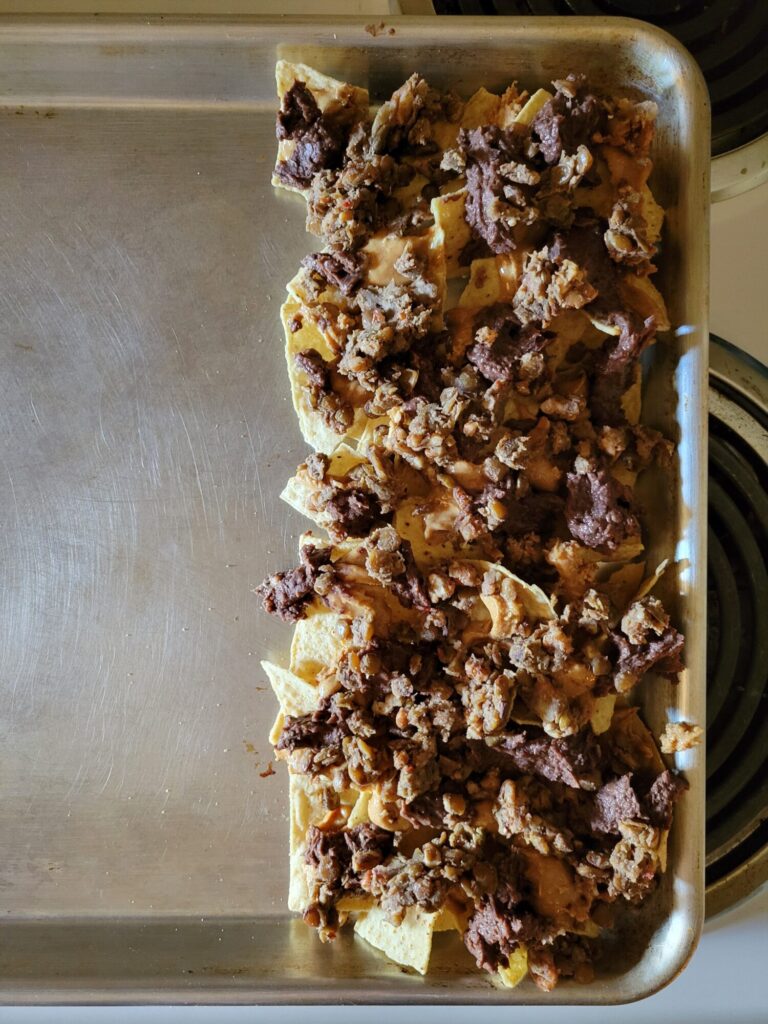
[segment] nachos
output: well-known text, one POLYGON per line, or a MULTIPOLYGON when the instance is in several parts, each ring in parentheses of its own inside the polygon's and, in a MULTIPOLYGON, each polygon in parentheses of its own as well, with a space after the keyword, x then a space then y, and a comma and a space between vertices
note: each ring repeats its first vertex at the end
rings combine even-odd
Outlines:
POLYGON ((479 966, 508 988, 527 976, 547 991, 563 976, 590 981, 595 944, 622 902, 641 903, 665 869, 667 836, 685 781, 667 768, 631 697, 644 676, 676 680, 684 641, 653 590, 666 564, 648 573, 634 482, 647 467, 669 463, 673 444, 641 421, 641 353, 671 326, 663 298, 652 282, 664 215, 649 189, 655 105, 595 94, 574 74, 530 94, 513 84, 501 95, 482 89, 467 99, 436 90, 415 73, 382 106, 371 108, 366 90, 331 79, 306 66, 278 63, 278 145, 273 184, 304 196, 307 229, 318 241, 290 283, 282 314, 291 397, 310 451, 281 496, 310 520, 295 567, 272 575, 257 589, 266 610, 296 625, 287 667, 263 664, 280 706, 270 738, 290 777, 290 906, 327 941, 352 922, 358 936, 402 965, 426 973, 435 932, 454 931, 479 966))

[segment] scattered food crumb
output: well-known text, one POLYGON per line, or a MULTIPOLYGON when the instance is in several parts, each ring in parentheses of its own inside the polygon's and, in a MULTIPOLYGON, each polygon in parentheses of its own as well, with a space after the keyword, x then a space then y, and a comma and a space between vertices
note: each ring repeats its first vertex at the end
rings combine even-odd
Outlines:
POLYGON ((660 748, 662 752, 668 754, 685 751, 696 746, 701 742, 704 731, 702 727, 692 723, 682 722, 668 722, 660 738, 660 748))
POLYGON ((265 778, 277 774, 273 768, 271 760, 268 765, 266 770, 259 773, 261 778, 265 778))
MULTIPOLYGON (((387 29, 383 20, 377 24, 372 23, 365 26, 365 31, 373 37, 376 37, 387 29)), ((388 34, 394 34, 394 29, 390 29, 388 34)))

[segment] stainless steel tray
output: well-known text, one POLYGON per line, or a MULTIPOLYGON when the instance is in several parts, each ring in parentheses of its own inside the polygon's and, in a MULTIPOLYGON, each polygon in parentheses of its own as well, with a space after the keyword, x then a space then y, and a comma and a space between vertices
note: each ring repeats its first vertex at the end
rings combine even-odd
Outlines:
POLYGON ((688 639, 688 668, 680 685, 647 693, 646 713, 657 728, 668 708, 704 721, 708 108, 703 82, 691 59, 668 36, 630 20, 499 19, 392 20, 393 34, 368 35, 363 22, 4 21, 0 26, 2 285, 0 293, 0 497, 2 522, 0 788, 0 1000, 7 1001, 608 1003, 639 998, 673 978, 695 948, 703 909, 703 752, 684 755, 691 789, 677 818, 669 872, 652 905, 628 921, 613 941, 598 983, 544 995, 528 983, 511 993, 494 990, 460 947, 441 937, 428 978, 409 976, 350 937, 327 947, 287 912, 286 774, 262 777, 270 757, 266 736, 275 709, 258 671, 259 657, 285 655, 290 633, 258 614, 250 591, 270 568, 293 562, 301 522, 277 497, 303 450, 288 396, 278 316, 284 285, 309 245, 299 201, 271 190, 275 58, 301 59, 384 95, 416 68, 440 86, 499 88, 515 77, 530 86, 579 68, 601 89, 636 89, 657 99, 660 111, 655 190, 669 212, 663 274, 677 336, 654 351, 648 370, 646 418, 680 437, 679 488, 653 487, 646 496, 656 555, 676 551, 679 573, 668 580, 688 639))

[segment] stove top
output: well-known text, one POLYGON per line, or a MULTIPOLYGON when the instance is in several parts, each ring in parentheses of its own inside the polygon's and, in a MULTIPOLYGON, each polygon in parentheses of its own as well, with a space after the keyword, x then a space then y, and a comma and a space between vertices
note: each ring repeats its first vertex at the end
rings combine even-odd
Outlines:
POLYGON ((707 704, 707 911, 712 914, 737 901, 768 877, 768 631, 768 461, 768 369, 715 334, 711 338, 710 381, 707 704))

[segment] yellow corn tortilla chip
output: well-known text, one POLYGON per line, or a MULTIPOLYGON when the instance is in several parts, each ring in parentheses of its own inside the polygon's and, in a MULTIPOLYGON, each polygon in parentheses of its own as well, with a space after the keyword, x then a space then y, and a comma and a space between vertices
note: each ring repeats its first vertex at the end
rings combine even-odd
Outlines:
POLYGON ((269 743, 274 747, 278 743, 285 721, 285 716, 280 710, 268 734, 269 743))
POLYGON ((294 631, 290 655, 290 669, 293 674, 312 685, 321 672, 336 665, 343 650, 344 640, 349 631, 347 625, 337 614, 324 610, 317 610, 297 622, 294 631))
POLYGON ((342 897, 336 904, 338 910, 343 913, 357 913, 367 911, 371 909, 375 906, 375 900, 373 896, 365 894, 354 895, 350 894, 342 897))
POLYGON ((528 254, 528 249, 521 247, 510 253, 481 259, 473 260, 470 266, 470 278, 459 299, 458 305, 462 308, 481 308, 500 302, 511 301, 522 280, 524 263, 528 254))
POLYGON ((306 834, 311 824, 316 823, 321 820, 326 811, 322 799, 323 785, 320 780, 301 775, 290 773, 289 780, 289 883, 288 906, 291 911, 300 912, 307 907, 309 896, 303 852, 306 834))
MULTIPOLYGON (((301 472, 290 478, 280 495, 281 499, 298 511, 320 525, 323 523, 322 510, 315 511, 310 506, 309 501, 313 489, 312 482, 306 474, 301 472)), ((330 456, 326 476, 342 481, 349 471, 366 460, 364 456, 348 445, 342 442, 330 456)))
POLYGON ((393 191, 392 195, 399 203, 403 209, 411 208, 420 197, 421 191, 428 182, 428 180, 423 174, 415 173, 409 183, 398 188, 393 191))
POLYGON ((574 204, 578 207, 587 207, 606 220, 610 217, 617 195, 617 190, 611 179, 607 164, 602 157, 596 156, 594 161, 592 174, 597 180, 597 184, 593 185, 584 182, 574 191, 574 204))
POLYGON ((456 145, 458 134, 461 124, 460 120, 453 121, 441 120, 433 122, 432 129, 432 137, 439 150, 444 151, 452 148, 456 145))
POLYGON ((419 567, 426 568, 464 554, 468 556, 472 551, 472 545, 467 545, 455 529, 455 525, 458 509, 448 489, 435 492, 427 498, 407 498, 398 506, 393 519, 393 525, 400 536, 411 544, 415 561, 419 567))
POLYGON ((542 589, 536 585, 528 583, 517 576, 503 566, 499 564, 483 560, 476 560, 468 559, 469 563, 486 572, 493 570, 510 582, 527 615, 534 620, 557 618, 557 614, 550 600, 542 589))
POLYGON ((320 695, 316 688, 290 671, 266 661, 262 661, 261 666, 266 675, 279 702, 281 711, 284 715, 299 716, 311 713, 317 706, 320 695))
POLYGON ((651 316, 655 318, 657 331, 662 332, 670 330, 671 325, 665 301, 661 294, 649 277, 627 274, 621 280, 619 289, 623 299, 645 319, 651 316))
POLYGON ((639 600, 646 596, 651 592, 665 572, 670 563, 669 559, 664 559, 657 567, 654 573, 641 584, 632 598, 633 602, 639 600))
POLYGON ((281 308, 281 314, 286 340, 286 357, 293 404, 304 440, 313 448, 326 454, 331 454, 342 440, 342 436, 328 427, 309 401, 309 391, 305 384, 302 373, 296 366, 294 356, 303 350, 310 349, 318 351, 323 358, 330 361, 332 353, 322 334, 308 317, 302 317, 302 324, 298 331, 292 332, 289 326, 295 315, 304 308, 299 302, 287 301, 281 308))
POLYGON ((365 453, 369 447, 375 443, 376 429, 381 426, 389 427, 389 418, 386 414, 378 417, 366 418, 364 428, 361 432, 357 440, 358 451, 365 453))
MULTIPOLYGON (((302 912, 308 903, 308 892, 304 854, 306 835, 311 825, 319 825, 328 815, 329 800, 325 796, 334 790, 332 784, 321 777, 312 777, 290 773, 289 778, 289 836, 290 860, 288 905, 290 910, 302 912)), ((357 801, 357 792, 351 789, 342 791, 338 796, 343 817, 347 816, 357 801)), ((355 909, 350 906, 343 909, 355 909)))
POLYGON ((452 909, 446 905, 437 912, 434 928, 434 933, 452 931, 463 932, 462 923, 452 909))
POLYGON ((369 820, 368 807, 370 799, 370 793, 367 791, 361 791, 349 815, 347 823, 350 828, 360 824, 366 824, 369 820))
POLYGON ((610 729, 614 740, 621 748, 623 757, 634 771, 643 771, 657 775, 665 770, 665 765, 653 735, 640 716, 638 707, 623 707, 615 711, 610 729))
POLYGON ((432 233, 433 246, 441 247, 444 254, 446 274, 449 279, 459 276, 467 271, 461 263, 461 254, 471 238, 471 230, 465 218, 466 190, 462 188, 434 198, 431 203, 431 210, 435 223, 432 233))
POLYGON ((616 337, 621 333, 619 327, 614 324, 606 322, 594 317, 590 316, 590 321, 594 327, 598 329, 601 332, 616 337))
POLYGON ((446 264, 442 246, 431 231, 422 236, 399 236, 383 232, 376 233, 362 250, 366 257, 366 280, 369 285, 382 287, 393 281, 400 283, 405 280, 399 274, 394 265, 400 256, 409 248, 415 257, 422 260, 425 266, 425 277, 438 288, 431 325, 436 329, 442 329, 442 310, 446 285, 446 264))
POLYGON ((536 116, 548 101, 553 98, 551 93, 543 89, 538 89, 530 98, 516 117, 515 120, 519 124, 530 125, 536 116))
POLYGON ((619 611, 623 611, 633 599, 641 584, 645 570, 645 562, 632 562, 614 570, 609 577, 600 583, 600 590, 608 595, 613 604, 619 611))
POLYGON ((509 957, 509 963, 507 967, 499 966, 497 970, 497 976, 503 987, 512 989, 517 986, 526 976, 528 972, 528 965, 527 948, 524 946, 519 946, 509 957))
POLYGON ((604 696, 596 698, 593 711, 590 719, 590 723, 592 730, 595 735, 599 735, 607 731, 611 726, 617 695, 613 694, 608 694, 604 696))
POLYGON ((616 186, 628 184, 636 191, 640 192, 647 182, 652 169, 652 162, 646 158, 642 158, 629 154, 626 150, 608 145, 598 146, 598 152, 607 165, 611 182, 616 186))
MULTIPOLYGON (((305 273, 300 269, 288 283, 287 287, 288 297, 309 307, 313 304, 330 303, 342 310, 347 310, 349 305, 347 297, 335 286, 327 282, 323 282, 320 291, 310 294, 305 287, 305 273)), ((326 248, 321 251, 324 253, 332 251, 326 248)))
MULTIPOLYGON (((313 96, 322 112, 336 115, 341 123, 353 123, 367 116, 369 101, 367 90, 334 79, 307 65, 280 60, 276 64, 275 73, 277 93, 280 102, 296 81, 303 81, 313 96)), ((292 152, 295 144, 292 140, 281 140, 278 145, 277 163, 287 159, 292 152)), ((271 180, 274 186, 304 195, 308 191, 285 183, 274 173, 271 180)))
POLYGON ((469 99, 464 108, 461 119, 461 127, 468 130, 496 122, 496 118, 501 105, 501 97, 481 87, 469 99))
POLYGON ((529 97, 527 92, 520 93, 515 84, 511 84, 502 96, 499 109, 496 118, 496 122, 500 128, 509 128, 513 124, 518 121, 519 116, 525 107, 529 97))
POLYGON ((275 67, 275 76, 278 96, 280 100, 296 81, 303 81, 311 92, 322 112, 335 113, 342 107, 347 109, 343 119, 350 122, 368 114, 369 98, 367 90, 333 78, 320 72, 308 65, 278 60, 275 67))
POLYGON ((380 908, 375 907, 358 920, 355 925, 356 934, 397 963, 415 970, 422 975, 426 973, 428 968, 437 914, 425 912, 414 906, 408 908, 401 924, 395 926, 380 908))
POLYGON ((641 215, 645 222, 648 239, 653 243, 657 242, 660 238, 665 214, 664 210, 656 201, 649 187, 646 183, 640 190, 640 199, 641 215))
MULTIPOLYGON (((633 368, 633 380, 630 386, 624 393, 621 398, 621 404, 627 420, 631 424, 637 424, 640 418, 642 402, 642 372, 640 364, 637 362, 633 368)), ((634 483, 634 477, 631 481, 626 479, 622 481, 626 484, 634 483)))

